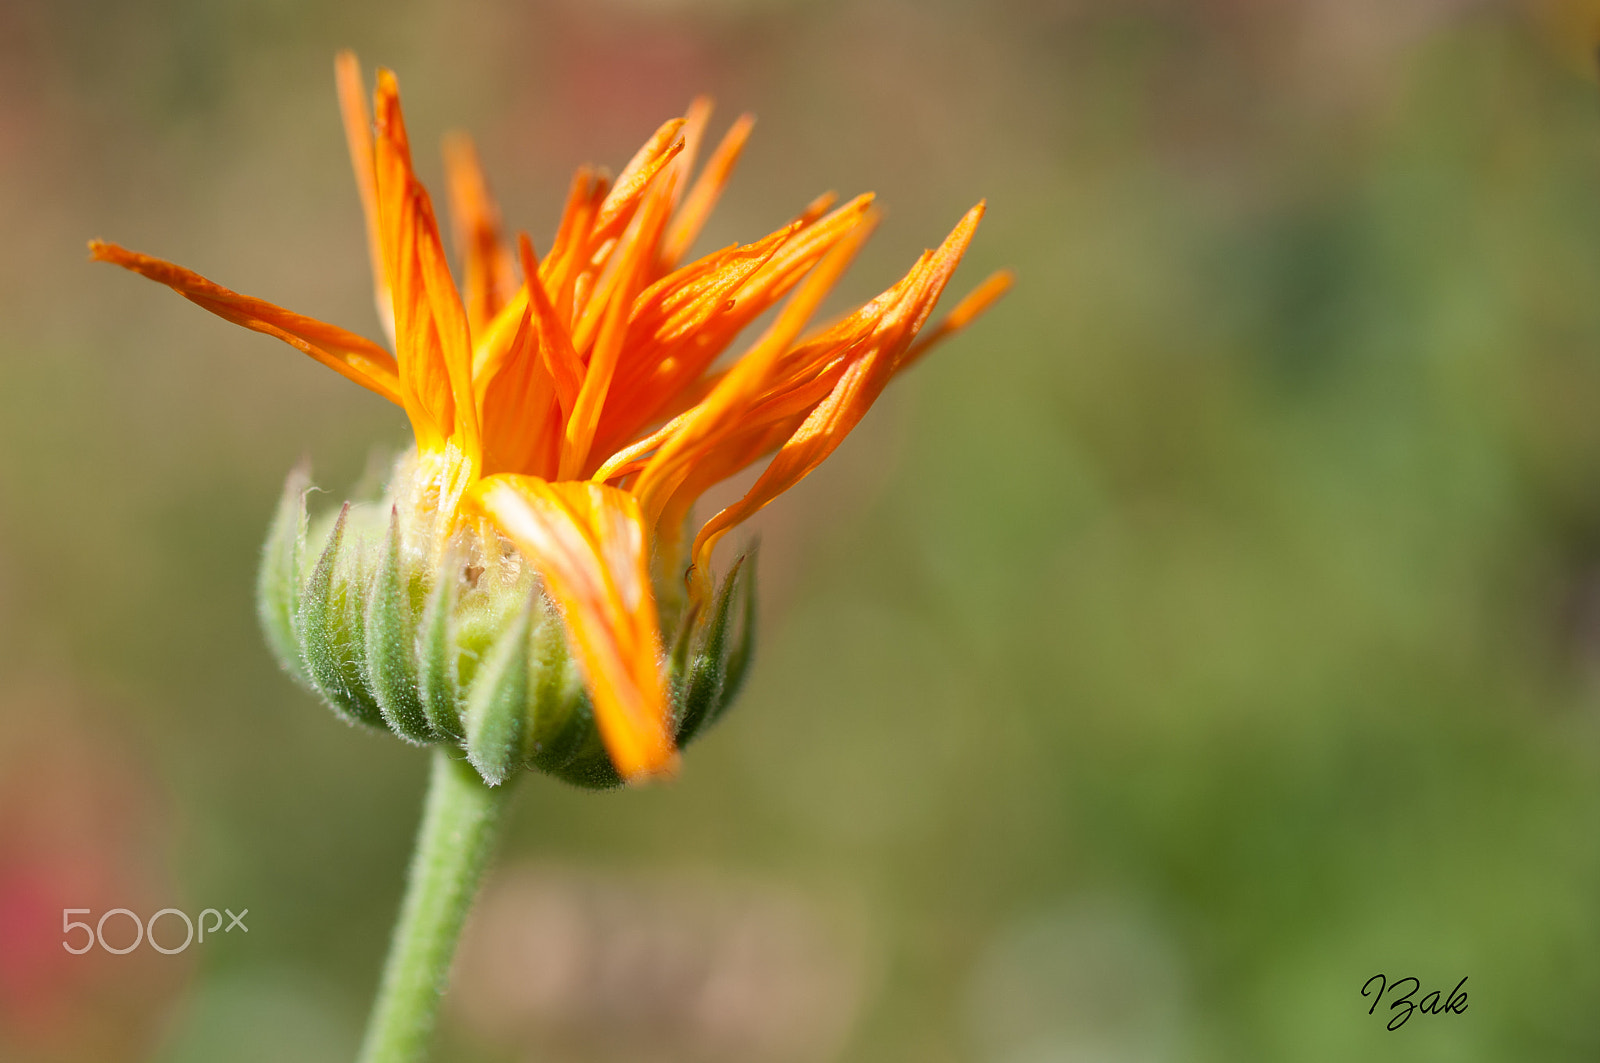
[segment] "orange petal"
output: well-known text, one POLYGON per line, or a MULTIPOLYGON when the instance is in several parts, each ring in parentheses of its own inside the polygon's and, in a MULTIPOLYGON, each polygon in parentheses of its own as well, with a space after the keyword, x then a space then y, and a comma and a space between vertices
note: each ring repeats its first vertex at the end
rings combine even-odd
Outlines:
POLYGON ((583 365, 573 348, 570 335, 559 319, 540 278, 540 270, 530 238, 524 233, 519 235, 519 254, 529 290, 533 313, 539 329, 541 355, 554 384, 563 416, 570 417, 582 385, 583 365))
POLYGON ((686 122, 685 118, 676 118, 664 123, 635 155, 621 173, 600 208, 595 220, 591 243, 597 245, 622 232, 657 174, 683 150, 684 144, 679 135, 686 122))
POLYGON ((510 334, 497 342, 498 363, 475 378, 481 420, 484 430, 482 475, 497 472, 542 472, 534 462, 539 440, 552 416, 557 416, 551 385, 537 354, 538 342, 528 300, 520 296, 511 306, 521 308, 510 334))
POLYGON ((805 280, 758 341, 729 370, 705 399, 689 412, 678 432, 665 441, 648 463, 633 488, 652 521, 659 517, 665 502, 687 473, 691 462, 718 438, 734 429, 741 414, 769 381, 771 370, 795 341, 816 309, 854 257, 875 226, 876 217, 869 211, 862 213, 805 280))
POLYGON ((854 231, 873 212, 874 194, 864 193, 819 217, 812 213, 817 204, 828 200, 826 196, 810 204, 799 220, 802 227, 763 268, 740 289, 730 310, 740 310, 753 305, 764 309, 794 286, 817 261, 839 241, 854 231))
POLYGON ((694 98, 690 103, 684 114, 684 124, 681 128, 684 147, 678 158, 678 166, 691 169, 698 154, 700 144, 713 109, 713 101, 709 96, 701 95, 694 98))
POLYGON ((563 613, 571 646, 593 698, 597 722, 614 766, 627 779, 672 772, 677 760, 670 733, 670 707, 660 666, 661 640, 657 612, 649 578, 647 538, 641 512, 631 494, 604 485, 572 482, 553 483, 531 476, 500 475, 478 482, 470 496, 539 571, 547 592, 563 613))
POLYGON ((618 368, 594 443, 597 453, 613 453, 662 415, 673 416, 705 397, 703 391, 690 395, 688 384, 703 380, 705 371, 721 354, 753 313, 729 320, 727 312, 731 296, 781 248, 797 229, 794 225, 748 247, 731 246, 663 278, 637 297, 628 320, 629 344, 626 362, 618 368))
MULTIPOLYGON (((981 202, 966 214, 937 251, 924 255, 907 279, 891 290, 897 297, 882 306, 871 338, 855 352, 827 395, 811 409, 744 497, 714 516, 700 531, 693 546, 694 588, 697 598, 708 592, 711 554, 721 536, 808 475, 838 446, 871 407, 904 357, 966 250, 985 209, 981 202)), ((967 318, 1003 292, 1004 286, 993 281, 981 286, 974 306, 964 304, 952 315, 967 318)), ((795 415, 793 408, 774 401, 772 414, 778 422, 795 415)), ((758 430, 756 424, 746 423, 747 432, 758 430)), ((788 381, 785 386, 794 387, 804 381, 788 381)))
POLYGON ((651 424, 692 409, 720 384, 727 371, 706 372, 739 333, 779 300, 841 240, 861 224, 871 208, 872 195, 862 195, 824 217, 836 197, 829 193, 814 200, 796 221, 753 244, 712 253, 656 282, 636 299, 629 321, 630 348, 611 391, 594 445, 598 454, 615 454, 651 424))
POLYGON ((688 251, 707 220, 731 174, 754 125, 754 116, 747 114, 741 116, 727 132, 687 195, 663 243, 660 266, 664 270, 673 268, 688 251))
POLYGON ((590 255, 590 237, 595 216, 608 193, 608 180, 588 167, 581 167, 574 176, 560 223, 549 253, 540 267, 540 277, 561 319, 570 322, 572 318, 578 277, 588 266, 590 255))
POLYGON ((416 262, 424 283, 429 313, 438 338, 440 357, 445 365, 455 408, 454 433, 466 454, 475 454, 479 450, 481 435, 477 416, 472 377, 473 357, 468 323, 461 299, 448 267, 438 229, 427 195, 418 183, 414 202, 418 212, 416 262))
POLYGON ((462 132, 446 137, 444 152, 455 243, 464 267, 463 288, 468 323, 475 340, 510 298, 515 287, 511 256, 502 236, 500 212, 490 192, 471 138, 462 132))
POLYGON ((166 285, 198 305, 236 324, 280 339, 327 366, 398 405, 403 405, 395 359, 379 345, 338 327, 287 310, 265 301, 233 292, 192 271, 160 259, 133 252, 114 244, 96 240, 89 243, 92 259, 113 263, 166 285))
POLYGON ((374 103, 377 133, 374 160, 380 233, 386 270, 394 296, 396 344, 402 395, 420 445, 428 449, 440 446, 446 436, 453 439, 470 460, 477 461, 482 451, 472 379, 473 354, 465 312, 445 260, 441 238, 429 196, 415 176, 395 78, 390 71, 380 69, 374 103))
POLYGON ((369 246, 369 255, 374 278, 374 293, 381 324, 393 343, 393 303, 381 240, 372 137, 372 118, 362 84, 359 61, 352 51, 344 50, 336 56, 336 79, 343 123, 364 215, 369 246))
POLYGON ((924 356, 933 346, 966 327, 1010 290, 1015 280, 1014 272, 1008 269, 995 272, 966 296, 934 327, 918 338, 901 357, 894 368, 897 374, 924 356))
POLYGON ((527 234, 518 234, 525 281, 494 326, 496 332, 478 346, 483 357, 475 374, 484 428, 485 473, 516 472, 556 478, 559 465, 560 440, 565 422, 575 405, 585 368, 573 349, 565 325, 559 321, 539 278, 540 267, 527 234))
POLYGON ((456 417, 454 394, 438 333, 433 324, 426 283, 418 266, 418 211, 413 197, 407 195, 396 209, 397 223, 391 260, 397 264, 394 280, 396 344, 402 395, 420 447, 436 450, 453 431, 456 417))
MULTIPOLYGON (((621 254, 614 260, 612 276, 604 279, 590 305, 603 309, 584 373, 582 385, 567 422, 559 475, 561 479, 577 479, 590 464, 589 456, 627 335, 629 312, 655 256, 655 249, 670 212, 672 186, 670 173, 653 185, 646 203, 623 238, 621 254)), ((573 333, 573 347, 583 351, 582 321, 573 333)))

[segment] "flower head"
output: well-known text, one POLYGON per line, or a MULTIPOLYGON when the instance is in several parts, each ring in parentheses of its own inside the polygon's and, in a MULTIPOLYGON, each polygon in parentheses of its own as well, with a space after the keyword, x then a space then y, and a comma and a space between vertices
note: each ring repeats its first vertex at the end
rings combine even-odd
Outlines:
MULTIPOLYGON (((380 69, 370 111, 354 56, 343 52, 337 62, 339 96, 367 226, 379 314, 394 348, 222 287, 182 267, 95 240, 92 255, 150 277, 227 320, 278 338, 406 410, 416 439, 376 517, 348 511, 321 529, 324 550, 309 575, 296 566, 306 536, 302 499, 279 523, 295 582, 278 640, 298 642, 303 675, 359 717, 425 741, 463 737, 453 707, 430 711, 427 646, 429 616, 446 615, 461 629, 461 600, 430 614, 429 602, 497 587, 503 594, 476 606, 502 627, 519 624, 519 653, 538 653, 533 628, 563 632, 610 767, 624 779, 670 771, 684 731, 683 680, 664 659, 663 612, 678 630, 721 645, 733 587, 714 595, 711 555, 721 537, 815 469, 853 428, 892 378, 1003 295, 1011 276, 991 276, 933 328, 925 325, 976 230, 984 205, 969 210, 938 248, 924 253, 900 281, 860 308, 820 327, 811 319, 878 221, 870 194, 840 204, 825 194, 776 233, 682 264, 738 159, 753 121, 735 121, 692 182, 691 169, 711 112, 704 99, 656 131, 614 180, 587 166, 576 173, 554 238, 541 258, 525 233, 508 242, 470 141, 459 135, 446 142, 449 201, 462 282, 453 280, 430 196, 415 174, 395 77, 380 69), (686 535, 694 501, 711 486, 769 455, 771 460, 746 495, 686 535), (392 683, 371 651, 353 665, 339 638, 369 647, 397 638, 407 650, 392 683), (776 306, 770 323, 736 359, 722 358, 742 330, 776 306), (498 603, 537 601, 556 607, 559 625, 498 603), (340 560, 341 542, 360 533, 373 543, 357 561, 340 560)), ((477 673, 493 673, 495 654, 467 651, 477 673)), ((549 747, 530 732, 520 738, 534 760, 549 747)), ((526 675, 509 691, 498 686, 481 698, 515 698, 526 675)), ((274 591, 263 581, 264 608, 271 615, 274 591)))

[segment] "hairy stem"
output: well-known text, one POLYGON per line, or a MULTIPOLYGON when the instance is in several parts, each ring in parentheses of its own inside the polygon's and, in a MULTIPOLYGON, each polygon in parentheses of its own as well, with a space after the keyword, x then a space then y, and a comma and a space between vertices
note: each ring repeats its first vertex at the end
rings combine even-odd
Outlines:
POLYGON ((422 823, 408 876, 406 892, 358 1063, 418 1063, 425 1058, 462 926, 475 895, 494 840, 507 787, 489 788, 468 763, 452 757, 448 748, 436 747, 422 823))

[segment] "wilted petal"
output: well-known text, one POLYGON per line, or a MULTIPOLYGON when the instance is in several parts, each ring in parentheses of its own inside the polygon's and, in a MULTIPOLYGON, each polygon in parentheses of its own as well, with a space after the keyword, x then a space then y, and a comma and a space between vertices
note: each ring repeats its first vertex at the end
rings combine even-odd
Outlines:
POLYGON ((341 374, 397 404, 402 404, 395 359, 379 345, 338 327, 293 312, 266 301, 236 293, 192 271, 167 261, 138 253, 98 239, 89 243, 92 259, 115 264, 163 284, 198 305, 231 322, 280 339, 341 374))
POLYGON ((550 482, 531 476, 500 475, 483 480, 472 492, 476 502, 542 575, 546 591, 561 609, 575 656, 589 686, 602 736, 617 771, 628 779, 673 771, 677 758, 671 741, 668 697, 661 673, 659 620, 649 578, 646 529, 638 504, 629 493, 605 485, 577 482, 550 482))

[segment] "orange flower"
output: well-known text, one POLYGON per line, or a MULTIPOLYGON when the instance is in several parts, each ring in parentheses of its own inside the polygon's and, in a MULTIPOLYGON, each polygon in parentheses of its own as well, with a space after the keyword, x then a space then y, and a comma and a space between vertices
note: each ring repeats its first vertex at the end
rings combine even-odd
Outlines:
POLYGON ((711 110, 704 99, 657 131, 614 180, 588 167, 577 171, 554 239, 541 260, 525 234, 511 250, 470 141, 457 135, 446 143, 450 206, 463 283, 453 281, 429 195, 414 173, 395 77, 381 69, 370 114, 355 56, 343 52, 336 63, 340 102, 368 230, 378 306, 395 351, 339 328, 228 290, 182 267, 96 240, 91 254, 159 281, 216 315, 280 339, 405 409, 416 437, 418 475, 427 478, 442 529, 485 517, 535 567, 562 614, 611 760, 624 779, 670 770, 675 761, 652 572, 688 571, 691 614, 709 598, 711 554, 722 536, 816 468, 861 418, 891 378, 987 308, 1012 283, 1008 272, 990 277, 933 328, 923 328, 984 212, 981 203, 966 214, 938 249, 924 253, 902 280, 859 309, 809 332, 811 318, 878 221, 869 194, 835 207, 833 195, 820 196, 786 227, 749 245, 734 245, 681 266, 737 160, 753 122, 741 116, 690 184, 691 167, 711 110), (706 489, 769 454, 773 458, 747 495, 701 525, 685 555, 683 531, 693 503, 706 489), (717 362, 742 329, 780 302, 777 315, 745 352, 722 366, 717 362))

